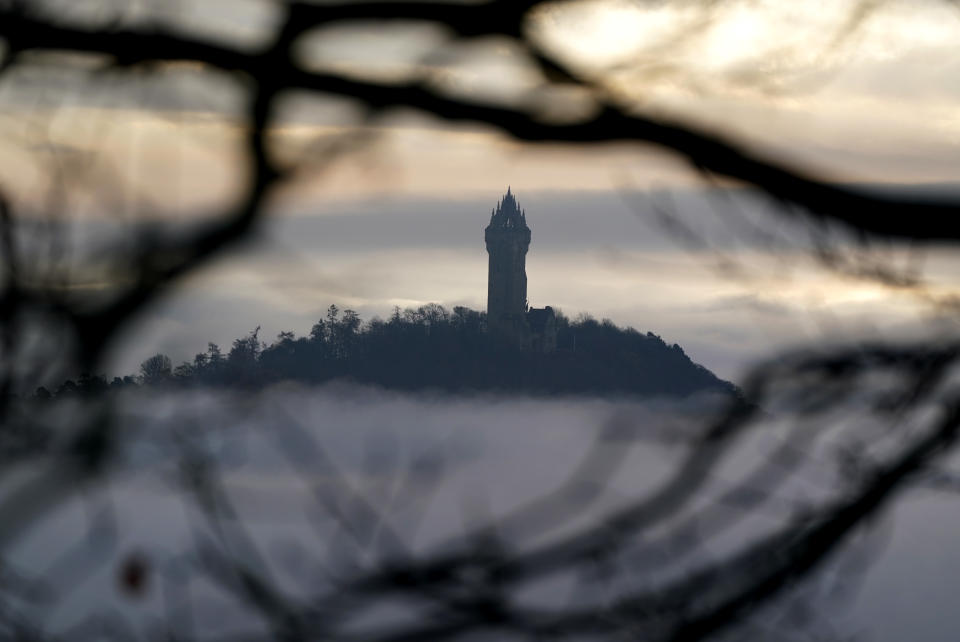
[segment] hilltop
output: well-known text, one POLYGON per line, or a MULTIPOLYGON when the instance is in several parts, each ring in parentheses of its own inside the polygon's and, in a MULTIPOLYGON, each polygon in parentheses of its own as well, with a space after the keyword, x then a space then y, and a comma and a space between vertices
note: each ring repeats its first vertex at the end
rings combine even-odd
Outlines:
POLYGON ((234 342, 226 354, 213 342, 192 360, 173 367, 169 358, 159 353, 144 361, 137 376, 115 377, 109 385, 104 377, 83 376, 77 383, 67 382, 55 390, 57 395, 136 385, 153 386, 200 386, 257 388, 286 380, 312 384, 343 380, 398 390, 434 390, 450 392, 484 391, 513 394, 570 395, 685 396, 706 391, 737 395, 737 388, 690 359, 679 345, 667 343, 657 335, 619 327, 609 320, 598 321, 585 314, 572 321, 557 312, 557 348, 550 352, 517 349, 486 330, 486 314, 459 306, 450 311, 434 303, 415 309, 395 310, 390 318, 364 321, 353 311, 330 306, 324 319, 319 320, 305 337, 282 331, 269 345, 259 338, 259 328, 234 342))

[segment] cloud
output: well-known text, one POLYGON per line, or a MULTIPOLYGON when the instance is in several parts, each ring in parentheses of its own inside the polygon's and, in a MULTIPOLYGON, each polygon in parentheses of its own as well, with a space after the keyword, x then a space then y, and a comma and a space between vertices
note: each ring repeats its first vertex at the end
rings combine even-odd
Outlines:
MULTIPOLYGON (((631 60, 637 77, 621 86, 626 100, 636 100, 648 113, 688 119, 806 165, 835 180, 924 181, 952 179, 960 126, 956 113, 956 76, 960 59, 952 45, 960 28, 951 10, 933 5, 907 10, 897 3, 883 3, 851 22, 854 5, 814 8, 773 2, 727 3, 706 11, 700 6, 586 2, 547 8, 531 21, 554 33, 553 43, 588 58, 601 47, 652 50, 652 60, 631 60), (759 86, 731 81, 727 72, 762 76, 759 86), (662 77, 654 72, 662 64, 677 68, 662 77), (704 78, 726 80, 704 86, 704 78)), ((243 88, 231 76, 194 66, 168 65, 133 79, 64 65, 11 69, 0 81, 0 109, 21 122, 27 114, 39 124, 37 137, 55 133, 56 139, 27 142, 74 146, 96 153, 119 177, 149 195, 148 201, 191 209, 223 205, 236 190, 244 170, 238 159, 236 123, 244 104, 243 88)), ((277 143, 298 150, 359 126, 382 141, 368 151, 358 149, 324 176, 309 175, 284 195, 301 210, 329 200, 416 194, 431 196, 476 192, 511 182, 533 189, 609 189, 626 183, 690 185, 699 179, 678 159, 637 146, 575 147, 518 145, 488 129, 453 127, 439 121, 392 114, 374 123, 363 123, 349 98, 309 97, 299 92, 281 104, 277 143)), ((310 40, 321 50, 303 56, 356 65, 414 64, 446 40, 420 24, 329 29, 310 40)), ((186 6, 162 19, 181 26, 195 23, 216 37, 268 32, 277 13, 268 3, 244 2, 237 8, 218 2, 186 6)), ((468 50, 442 50, 470 72, 472 59, 485 71, 488 57, 513 65, 520 56, 492 42, 468 50)), ((141 3, 143 15, 164 14, 163 3, 141 3)), ((515 76, 494 65, 494 79, 515 76)), ((24 185, 24 170, 6 182, 24 185)), ((134 15, 122 18, 134 22, 148 18, 134 15)))
POLYGON ((741 310, 750 310, 766 316, 775 316, 780 317, 793 315, 797 313, 796 309, 780 301, 755 293, 745 293, 718 297, 704 305, 702 309, 707 312, 727 311, 732 309, 741 310))

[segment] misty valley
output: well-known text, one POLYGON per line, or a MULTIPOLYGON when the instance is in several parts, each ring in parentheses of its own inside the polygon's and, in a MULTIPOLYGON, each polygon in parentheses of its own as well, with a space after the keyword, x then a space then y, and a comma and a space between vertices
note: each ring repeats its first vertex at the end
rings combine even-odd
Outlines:
MULTIPOLYGON (((794 403, 785 392, 711 467, 709 479, 699 480, 705 438, 730 409, 730 395, 715 391, 680 398, 532 397, 518 394, 405 392, 339 382, 308 386, 290 381, 240 391, 226 387, 130 386, 107 395, 68 395, 33 406, 34 422, 49 429, 55 448, 7 470, 5 501, 27 488, 48 510, 8 552, 6 569, 24 581, 23 615, 43 617, 46 632, 69 639, 106 625, 147 632, 161 619, 189 638, 225 639, 265 630, 258 592, 283 595, 284 607, 301 611, 304 625, 341 639, 368 639, 398 631, 430 632, 437 602, 482 589, 485 568, 501 568, 500 588, 517 611, 560 618, 609 608, 639 591, 682 590, 685 613, 746 582, 764 566, 738 555, 766 538, 793 531, 802 511, 843 498, 842 470, 826 465, 819 455, 849 442, 848 431, 808 425, 799 430, 779 418, 794 403), (98 485, 77 495, 58 449, 71 444, 64 417, 92 417, 105 399, 115 406, 113 464, 98 485), (672 486, 673 499, 641 525, 636 514, 672 486), (403 589, 407 572, 437 592, 403 589), (725 576, 699 575, 726 559, 732 564, 725 576), (606 550, 605 555, 586 564, 575 550, 606 550), (133 584, 122 573, 133 564, 143 576, 133 584), (626 539, 597 525, 620 523, 626 539), (260 589, 244 585, 255 572, 260 589)), ((817 600, 832 628, 871 632, 871 639, 895 641, 936 607, 909 600, 913 614, 890 622, 882 608, 902 599, 895 587, 903 581, 932 590, 950 582, 951 570, 919 576, 915 569, 937 558, 948 544, 923 525, 960 526, 942 500, 920 496, 894 510, 895 534, 863 534, 810 581, 751 617, 748 624, 781 618, 794 599, 817 600), (868 568, 861 565, 884 538, 893 538, 868 568)), ((475 639, 503 640, 495 619, 476 624, 475 639)), ((804 622, 804 631, 822 631, 821 619, 804 622)), ((738 626, 735 639, 763 640, 746 632, 738 626)))

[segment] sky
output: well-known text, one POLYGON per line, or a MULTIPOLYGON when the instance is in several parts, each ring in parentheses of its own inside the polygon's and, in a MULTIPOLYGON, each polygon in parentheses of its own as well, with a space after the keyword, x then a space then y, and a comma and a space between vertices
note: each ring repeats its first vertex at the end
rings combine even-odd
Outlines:
MULTIPOLYGON (((260 325, 266 339, 285 329, 305 334, 331 303, 357 310, 366 318, 429 302, 485 308, 486 271, 481 229, 509 184, 527 211, 533 237, 527 264, 530 304, 558 306, 571 317, 584 313, 659 334, 723 377, 738 379, 754 360, 786 346, 861 336, 912 336, 921 331, 952 331, 950 315, 929 300, 953 294, 960 273, 946 252, 875 251, 867 259, 881 264, 921 266, 929 288, 891 288, 811 262, 809 231, 786 220, 771 203, 738 189, 725 194, 669 153, 644 145, 522 145, 485 126, 444 124, 409 111, 393 111, 364 120, 348 99, 297 94, 284 99, 271 132, 271 153, 302 170, 272 198, 262 236, 192 277, 144 314, 143 322, 124 336, 106 366, 111 375, 129 372, 156 350, 187 360, 213 340, 223 346, 260 325), (679 221, 707 244, 693 244, 668 221, 679 221), (334 162, 324 162, 330 150, 345 147, 334 162)), ((525 29, 540 45, 598 84, 610 98, 646 113, 697 124, 807 168, 819 176, 883 188, 956 190, 960 87, 960 12, 949 2, 634 2, 611 0, 546 5, 529 15, 525 29)), ((23 211, 52 212, 70 219, 85 239, 148 221, 177 226, 229 206, 246 177, 240 156, 242 88, 235 79, 194 65, 172 64, 133 78, 87 71, 96 59, 35 56, 33 63, 0 79, 0 180, 23 211), (65 175, 68 189, 54 189, 65 175)), ((378 80, 423 79, 449 95, 526 108, 550 118, 575 119, 594 108, 590 96, 549 87, 522 51, 503 39, 454 43, 443 30, 415 23, 352 26, 309 33, 296 51, 305 66, 378 80)), ((261 46, 278 16, 268 1, 155 2, 50 2, 64 17, 87 23, 153 21, 243 47, 261 46)))

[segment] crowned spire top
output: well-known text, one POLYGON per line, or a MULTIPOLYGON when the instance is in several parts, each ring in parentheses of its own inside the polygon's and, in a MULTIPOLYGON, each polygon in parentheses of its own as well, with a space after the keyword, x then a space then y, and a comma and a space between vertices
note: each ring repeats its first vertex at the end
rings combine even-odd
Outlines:
POLYGON ((526 228, 525 216, 516 199, 512 192, 511 186, 508 186, 507 192, 498 203, 491 217, 491 226, 503 228, 517 228, 522 229, 526 228))

